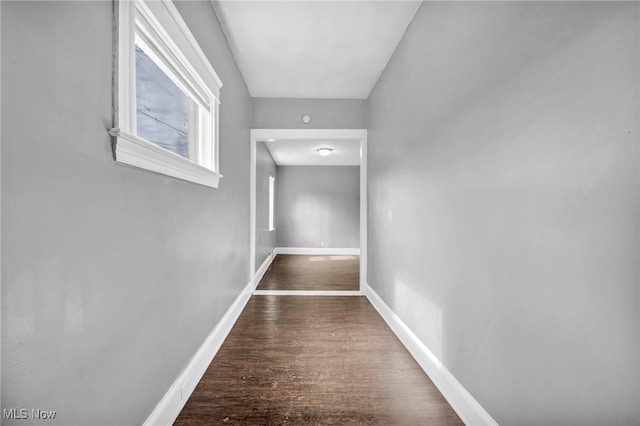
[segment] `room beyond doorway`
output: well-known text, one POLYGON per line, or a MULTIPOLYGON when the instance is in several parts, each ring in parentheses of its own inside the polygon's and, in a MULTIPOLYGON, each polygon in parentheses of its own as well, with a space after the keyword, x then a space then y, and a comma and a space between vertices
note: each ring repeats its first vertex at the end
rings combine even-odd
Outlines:
POLYGON ((346 292, 339 295, 359 295, 366 282, 366 182, 366 129, 253 129, 251 133, 251 214, 250 275, 256 292, 346 292), (321 147, 334 147, 329 161, 319 156, 321 147), (343 269, 348 263, 350 271, 339 280, 333 268, 343 269), (324 278, 313 283, 307 279, 314 274, 324 278), (290 279, 284 276, 296 276, 304 278, 290 279))

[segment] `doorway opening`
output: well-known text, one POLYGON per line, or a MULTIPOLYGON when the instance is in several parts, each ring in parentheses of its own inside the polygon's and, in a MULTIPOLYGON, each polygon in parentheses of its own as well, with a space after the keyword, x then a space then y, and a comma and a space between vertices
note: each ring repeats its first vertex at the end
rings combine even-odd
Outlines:
POLYGON ((366 282, 367 200, 366 129, 252 129, 251 134, 250 159, 250 274, 255 294, 294 295, 362 295, 366 282))

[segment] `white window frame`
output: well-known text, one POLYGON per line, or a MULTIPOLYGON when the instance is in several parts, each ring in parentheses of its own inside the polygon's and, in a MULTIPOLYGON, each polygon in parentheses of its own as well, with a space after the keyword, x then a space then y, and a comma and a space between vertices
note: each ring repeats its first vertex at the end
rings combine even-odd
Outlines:
POLYGON ((114 138, 113 148, 115 161, 211 187, 217 188, 222 177, 219 171, 219 125, 220 91, 222 83, 173 3, 169 0, 114 0, 116 42, 114 88, 114 126, 109 132, 114 138), (151 50, 156 59, 161 58, 159 65, 183 91, 203 105, 204 127, 196 155, 197 161, 193 161, 161 147, 141 137, 136 134, 136 103, 135 48, 136 40, 151 50))
POLYGON ((274 231, 275 229, 275 177, 269 174, 269 232, 274 231))

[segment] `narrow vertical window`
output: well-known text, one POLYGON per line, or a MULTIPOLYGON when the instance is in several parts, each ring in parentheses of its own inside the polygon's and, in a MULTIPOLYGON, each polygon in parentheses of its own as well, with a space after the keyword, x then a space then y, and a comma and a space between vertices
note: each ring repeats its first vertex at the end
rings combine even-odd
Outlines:
POLYGON ((274 218, 275 194, 275 177, 270 175, 269 178, 269 231, 275 230, 274 218))

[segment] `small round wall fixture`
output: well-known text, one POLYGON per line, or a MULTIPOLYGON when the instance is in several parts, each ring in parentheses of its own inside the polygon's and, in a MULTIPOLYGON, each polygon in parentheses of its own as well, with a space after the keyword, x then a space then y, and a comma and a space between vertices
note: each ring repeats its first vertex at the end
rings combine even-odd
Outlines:
POLYGON ((302 117, 303 124, 304 123, 306 124, 310 123, 311 119, 310 115, 306 114, 305 113, 302 117))
POLYGON ((332 153, 333 149, 328 147, 317 148, 316 150, 320 156, 324 156, 324 157, 328 156, 332 153))

